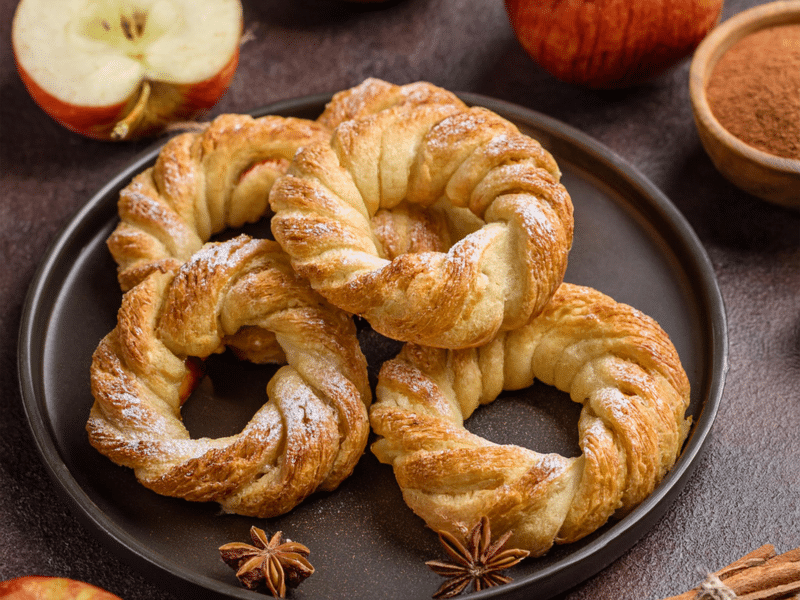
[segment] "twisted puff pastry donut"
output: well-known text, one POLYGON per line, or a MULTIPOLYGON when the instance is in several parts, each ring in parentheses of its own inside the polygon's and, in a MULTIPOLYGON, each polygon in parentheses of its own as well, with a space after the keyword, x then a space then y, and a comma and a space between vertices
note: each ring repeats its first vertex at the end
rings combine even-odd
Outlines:
POLYGON ((315 490, 332 490, 350 474, 364 450, 369 430, 366 410, 371 398, 364 356, 360 351, 351 317, 325 303, 292 269, 277 243, 240 236, 228 242, 206 245, 175 273, 156 272, 125 294, 115 329, 102 340, 94 354, 91 369, 91 388, 95 399, 87 425, 90 443, 114 462, 134 469, 139 482, 158 493, 198 501, 218 501, 227 512, 266 518, 287 512, 315 490), (269 400, 238 435, 217 439, 191 439, 180 418, 180 408, 191 374, 186 364, 187 357, 206 357, 221 350, 237 331, 257 331, 261 343, 279 345, 277 352, 261 347, 261 357, 283 357, 288 364, 277 371, 267 387, 269 400))
POLYGON ((334 305, 365 317, 377 331, 392 338, 438 347, 472 347, 488 342, 498 330, 517 329, 544 306, 562 280, 573 235, 572 202, 559 180, 560 173, 553 157, 534 140, 520 133, 513 124, 485 108, 469 108, 455 101, 408 102, 400 101, 366 116, 361 109, 344 110, 346 117, 356 112, 360 117, 339 123, 330 142, 310 144, 297 153, 286 175, 277 180, 270 194, 273 235, 291 257, 293 267, 334 305), (447 252, 422 252, 402 254, 393 259, 377 237, 372 220, 381 209, 393 209, 405 203, 424 210, 431 206, 445 215, 457 241, 447 252))
POLYGON ((624 515, 649 495, 676 460, 691 423, 684 416, 689 403, 689 382, 668 336, 651 318, 590 288, 563 284, 543 312, 519 330, 503 333, 481 348, 449 351, 407 344, 396 358, 382 365, 375 402, 370 411, 372 428, 380 437, 371 448, 380 461, 392 465, 406 503, 433 528, 463 535, 485 514, 498 531, 514 530, 511 543, 539 556, 556 543, 570 543, 596 530, 613 515, 624 515), (583 405, 579 421, 579 442, 583 454, 576 458, 540 453, 513 445, 496 445, 465 430, 463 422, 479 404, 493 401, 502 390, 521 389, 533 384, 534 377, 571 394, 572 400, 583 405))
POLYGON ((121 191, 118 206, 121 221, 106 243, 118 265, 118 279, 123 290, 128 290, 155 270, 175 270, 215 234, 229 227, 238 227, 261 218, 268 209, 268 193, 275 179, 282 174, 298 148, 315 141, 328 141, 331 132, 316 122, 301 119, 267 116, 255 119, 247 115, 228 114, 217 117, 201 132, 184 133, 171 139, 160 152, 155 165, 139 174, 121 191))

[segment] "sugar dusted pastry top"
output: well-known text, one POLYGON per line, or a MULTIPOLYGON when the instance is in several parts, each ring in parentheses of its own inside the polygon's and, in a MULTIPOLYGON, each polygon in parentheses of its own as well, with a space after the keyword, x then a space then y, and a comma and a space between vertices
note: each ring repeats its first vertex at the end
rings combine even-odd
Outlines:
POLYGON ((401 107, 409 108, 442 104, 449 104, 464 107, 466 106, 455 94, 442 88, 423 81, 415 82, 399 86, 376 78, 368 78, 358 85, 335 93, 316 122, 332 130, 345 121, 364 118, 386 110, 401 107))

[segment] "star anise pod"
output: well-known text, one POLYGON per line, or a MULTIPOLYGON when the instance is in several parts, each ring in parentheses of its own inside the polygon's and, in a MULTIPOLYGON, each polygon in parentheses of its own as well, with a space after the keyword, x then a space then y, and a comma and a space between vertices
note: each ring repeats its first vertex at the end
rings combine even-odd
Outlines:
POLYGON ((295 587, 315 571, 307 559, 310 551, 305 545, 287 540, 282 542, 282 532, 278 531, 269 540, 263 530, 253 526, 250 530, 250 535, 254 545, 236 542, 223 545, 219 549, 222 560, 237 571, 236 575, 243 585, 250 589, 256 589, 263 581, 274 597, 284 598, 288 587, 295 587))
POLYGON ((453 562, 446 562, 435 560, 425 562, 438 575, 448 578, 434 594, 432 598, 451 598, 462 593, 471 582, 474 591, 478 591, 510 582, 511 578, 499 572, 515 565, 530 554, 526 549, 502 549, 513 532, 509 531, 492 543, 489 519, 484 516, 473 528, 466 539, 466 546, 451 534, 445 531, 438 532, 440 542, 453 562))

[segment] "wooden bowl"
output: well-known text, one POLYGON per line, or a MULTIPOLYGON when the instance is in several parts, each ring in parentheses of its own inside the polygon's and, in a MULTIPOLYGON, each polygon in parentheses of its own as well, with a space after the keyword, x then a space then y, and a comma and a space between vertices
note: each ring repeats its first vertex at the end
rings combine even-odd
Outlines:
POLYGON ((779 25, 800 23, 800 1, 790 0, 772 2, 743 11, 714 28, 698 47, 691 62, 689 86, 696 126, 703 146, 718 170, 737 187, 759 198, 787 207, 800 209, 800 160, 780 157, 757 149, 745 143, 724 129, 712 113, 706 95, 706 86, 716 64, 725 52, 744 37, 759 30, 779 25))

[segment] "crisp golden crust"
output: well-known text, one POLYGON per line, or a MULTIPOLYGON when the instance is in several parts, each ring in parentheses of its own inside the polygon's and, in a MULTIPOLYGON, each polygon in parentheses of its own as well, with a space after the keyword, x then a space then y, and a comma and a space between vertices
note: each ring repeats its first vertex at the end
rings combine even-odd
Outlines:
POLYGON ((594 531, 613 516, 625 514, 646 498, 676 461, 691 422, 684 416, 689 404, 689 382, 670 339, 653 319, 592 289, 564 283, 543 311, 519 329, 499 334, 487 344, 475 349, 445 350, 407 344, 396 358, 382 365, 375 402, 370 411, 371 425, 379 438, 371 448, 380 461, 392 465, 407 504, 433 528, 463 535, 485 514, 498 531, 514 530, 512 543, 537 555, 545 552, 555 543, 570 543, 594 531), (583 405, 579 423, 580 458, 567 458, 508 445, 496 445, 465 430, 462 422, 481 404, 493 401, 502 390, 526 388, 535 378, 570 394, 572 400, 583 405))
POLYGON ((215 234, 229 227, 238 227, 257 220, 268 212, 268 193, 276 178, 284 173, 296 151, 307 144, 329 140, 330 130, 315 122, 301 119, 267 116, 255 119, 247 115, 228 114, 217 117, 201 132, 184 133, 173 138, 161 150, 154 166, 139 174, 121 191, 118 206, 121 221, 108 240, 108 246, 118 265, 118 279, 123 290, 130 289, 153 271, 174 271, 215 234))
POLYGON ((330 142, 310 144, 297 154, 286 175, 277 180, 270 194, 273 235, 291 257, 293 267, 333 304, 366 318, 377 331, 395 339, 440 347, 472 347, 488 342, 498 331, 518 328, 545 305, 563 278, 573 234, 572 204, 553 157, 536 141, 520 133, 513 124, 484 108, 468 108, 455 97, 429 84, 415 83, 413 92, 403 93, 405 87, 373 82, 364 87, 366 100, 350 89, 329 111, 332 116, 323 122, 337 125, 330 142), (450 249, 395 255, 385 235, 377 236, 375 218, 379 212, 405 206, 437 209, 454 232, 450 249))
POLYGON ((332 130, 345 121, 367 117, 384 110, 400 106, 417 106, 437 104, 462 104, 455 94, 442 88, 423 82, 416 82, 400 86, 375 78, 367 78, 361 84, 336 93, 316 121, 332 130))
POLYGON ((124 295, 116 328, 103 339, 94 354, 91 370, 91 389, 95 399, 87 425, 90 444, 118 464, 133 468, 140 482, 158 493, 198 501, 216 501, 228 512, 265 518, 285 513, 315 490, 332 490, 349 475, 364 451, 369 431, 367 408, 371 398, 364 356, 360 350, 351 317, 328 304, 294 273, 277 243, 240 236, 224 243, 208 243, 175 273, 155 272, 124 295), (238 435, 218 439, 191 439, 180 418, 180 406, 185 397, 186 381, 194 376, 186 364, 187 357, 206 357, 228 344, 236 345, 240 354, 255 360, 284 360, 287 364, 271 379, 267 391, 269 400, 238 435))

